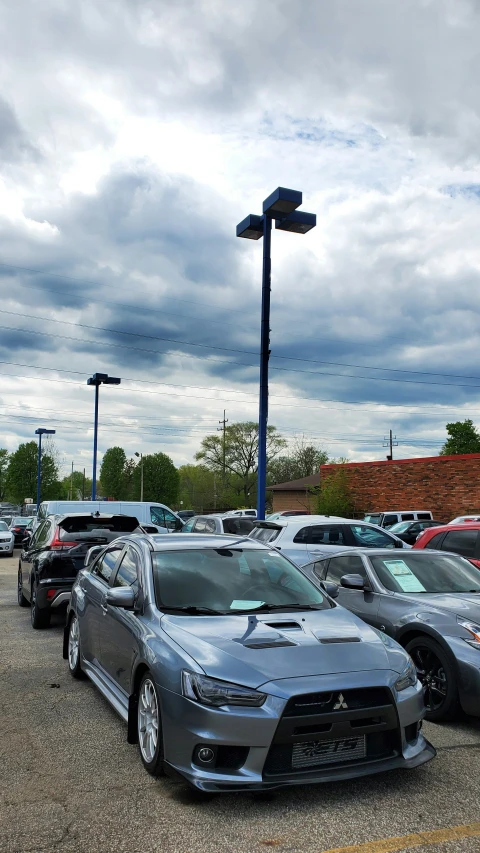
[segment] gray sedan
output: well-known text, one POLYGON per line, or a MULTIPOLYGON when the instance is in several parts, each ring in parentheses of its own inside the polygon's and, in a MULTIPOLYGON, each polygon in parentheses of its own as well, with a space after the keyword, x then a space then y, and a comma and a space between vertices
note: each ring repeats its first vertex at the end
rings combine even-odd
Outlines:
POLYGON ((423 695, 412 661, 400 646, 339 606, 280 554, 249 539, 216 536, 173 534, 167 536, 122 536, 94 556, 74 583, 64 636, 64 652, 72 677, 87 675, 126 722, 129 742, 138 742, 144 767, 155 777, 164 770, 202 790, 223 791, 272 788, 355 777, 392 769, 416 767, 434 757, 435 751, 422 735, 423 695))
POLYGON ((423 685, 428 720, 437 721, 453 717, 459 705, 468 714, 480 717, 480 570, 461 556, 430 550, 420 551, 410 550, 398 555, 384 549, 364 551, 348 551, 304 566, 301 570, 321 587, 322 583, 337 584, 338 601, 352 612, 402 644, 414 660, 419 678, 423 685))

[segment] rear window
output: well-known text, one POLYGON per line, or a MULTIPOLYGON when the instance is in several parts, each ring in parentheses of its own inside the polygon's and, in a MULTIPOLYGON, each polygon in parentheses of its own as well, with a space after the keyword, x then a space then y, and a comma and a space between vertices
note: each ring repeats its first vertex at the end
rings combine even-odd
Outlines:
POLYGON ((273 542, 278 536, 280 532, 280 529, 264 528, 261 527, 254 530, 251 538, 253 538, 258 541, 265 544, 273 542))
POLYGON ((59 524, 61 539, 64 532, 69 534, 82 532, 82 533, 106 531, 109 532, 126 533, 131 532, 138 527, 138 522, 136 518, 128 516, 116 516, 108 518, 96 518, 92 516, 65 517, 59 524))

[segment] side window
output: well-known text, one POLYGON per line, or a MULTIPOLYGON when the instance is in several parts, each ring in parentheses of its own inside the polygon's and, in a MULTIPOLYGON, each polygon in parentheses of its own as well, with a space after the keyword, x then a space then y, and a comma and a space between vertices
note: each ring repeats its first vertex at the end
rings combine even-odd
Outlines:
POLYGON ((435 549, 440 547, 441 540, 442 540, 444 536, 444 532, 441 532, 432 537, 432 539, 431 539, 427 542, 425 547, 428 548, 435 549))
POLYGON ((197 519, 194 518, 190 519, 184 524, 182 528, 182 532, 192 532, 196 520, 197 519))
POLYGON ((382 531, 373 527, 368 527, 365 525, 349 525, 353 539, 353 543, 356 545, 365 547, 386 548, 395 548, 395 541, 388 535, 382 531))
POLYGON ((314 574, 321 580, 325 579, 328 568, 329 562, 330 564, 330 559, 326 560, 320 561, 314 563, 313 570, 314 574))
POLYGON ((178 520, 174 514, 168 510, 163 510, 164 518, 165 519, 164 524, 165 527, 171 530, 174 530, 178 528, 178 520))
POLYGON ((94 574, 101 578, 108 584, 118 559, 123 549, 123 545, 122 547, 113 548, 107 551, 94 565, 92 572, 94 574))
POLYGON ((301 529, 294 538, 295 543, 299 542, 307 544, 340 545, 345 544, 345 542, 342 525, 332 525, 327 524, 323 525, 311 525, 301 529))
POLYGON ((417 534, 421 532, 424 528, 423 524, 417 523, 416 523, 411 525, 408 532, 412 534, 417 534))
POLYGON ((159 526, 165 527, 166 526, 164 517, 164 513, 163 509, 159 507, 155 507, 151 506, 150 511, 151 521, 155 524, 159 526))
POLYGON ((39 526, 33 535, 31 539, 30 546, 28 547, 33 548, 37 547, 37 544, 41 539, 46 522, 44 520, 39 526))
MULTIPOLYGON (((383 521, 383 527, 387 527, 396 523, 400 520, 397 516, 396 514, 391 514, 389 515, 385 515, 383 521)), ((405 515, 405 519, 402 515, 402 520, 408 520, 406 516, 405 515)), ((413 515, 411 517, 413 520, 413 515)))
POLYGON ((128 546, 118 569, 113 585, 114 587, 123 586, 121 587, 130 586, 136 591, 138 590, 138 579, 140 568, 140 559, 138 554, 132 547, 128 546))
POLYGON ((415 520, 415 518, 413 513, 402 513, 401 516, 401 520, 404 521, 411 521, 415 520))
POLYGON ((431 520, 431 515, 428 511, 428 513, 417 513, 417 519, 420 520, 431 520))
POLYGON ((36 540, 35 547, 40 548, 45 546, 49 540, 54 524, 53 519, 47 518, 39 530, 40 534, 36 540))
POLYGON ((330 559, 326 575, 325 580, 340 584, 340 580, 343 575, 350 574, 360 574, 364 580, 367 580, 367 574, 362 560, 359 556, 353 555, 351 556, 343 556, 330 559))
POLYGON ((447 533, 441 547, 444 550, 450 551, 469 558, 474 557, 478 533, 476 530, 470 530, 452 531, 447 533))

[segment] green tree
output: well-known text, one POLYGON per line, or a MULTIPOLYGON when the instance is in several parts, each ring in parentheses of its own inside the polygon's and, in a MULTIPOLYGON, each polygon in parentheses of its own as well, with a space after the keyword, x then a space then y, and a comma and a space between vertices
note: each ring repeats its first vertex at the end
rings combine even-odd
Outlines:
MULTIPOLYGON (((180 480, 179 473, 170 457, 160 451, 159 453, 143 456, 144 484, 144 500, 163 503, 170 507, 174 508, 178 502, 179 486, 180 480)), ((136 465, 133 474, 133 489, 135 494, 140 494, 140 465, 136 465)))
POLYGON ((120 447, 111 447, 104 453, 100 471, 100 480, 102 492, 104 497, 112 497, 118 500, 123 500, 127 498, 127 477, 126 472, 127 458, 124 450, 120 447))
MULTIPOLYGON (((241 495, 246 505, 250 502, 249 495, 255 495, 257 479, 258 447, 258 423, 252 422, 239 422, 227 426, 225 432, 225 447, 223 435, 216 434, 208 435, 202 440, 201 449, 196 455, 196 459, 203 462, 211 471, 216 473, 226 485, 235 491, 237 495, 241 495)), ((287 443, 274 426, 267 426, 267 467, 276 456, 285 448, 287 443)))
POLYGON ((314 445, 305 443, 304 439, 296 440, 289 455, 281 456, 271 462, 269 468, 269 484, 273 484, 282 483, 319 473, 320 465, 325 464, 329 461, 327 453, 314 445))
POLYGON ((446 430, 449 436, 447 440, 440 451, 440 455, 452 455, 476 453, 480 453, 480 435, 473 423, 469 418, 462 422, 454 422, 446 425, 446 430))
POLYGON ((317 513, 323 515, 327 515, 343 517, 352 517, 353 513, 353 502, 349 487, 347 471, 340 465, 337 470, 331 473, 321 482, 317 505, 317 513))
POLYGON ((216 493, 216 474, 204 465, 197 465, 189 464, 180 467, 178 470, 180 481, 180 500, 183 501, 183 508, 188 509, 192 509, 200 513, 215 506, 217 498, 216 493))
MULTIPOLYGON (((36 498, 37 490, 37 474, 38 446, 35 441, 20 444, 16 451, 10 455, 6 475, 6 493, 9 499, 17 503, 23 503, 25 498, 36 498)), ((61 485, 58 480, 58 467, 47 451, 42 451, 41 495, 41 499, 57 499, 61 493, 61 485)))
POLYGON ((0 501, 3 501, 5 499, 6 491, 6 474, 8 466, 9 455, 7 450, 0 448, 0 501))
POLYGON ((90 499, 92 492, 92 479, 85 477, 85 484, 84 482, 83 471, 73 471, 73 476, 70 474, 64 477, 61 482, 62 491, 61 498, 65 500, 75 500, 90 499))

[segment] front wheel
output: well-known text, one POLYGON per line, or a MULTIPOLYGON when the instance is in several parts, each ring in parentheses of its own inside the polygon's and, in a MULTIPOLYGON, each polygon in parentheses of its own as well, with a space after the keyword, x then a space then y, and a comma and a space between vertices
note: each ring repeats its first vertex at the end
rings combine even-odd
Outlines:
POLYGON ((34 629, 41 629, 49 627, 51 616, 51 612, 49 608, 38 608, 37 591, 37 583, 34 581, 32 585, 31 598, 31 624, 34 629))
POLYGON ((17 600, 20 607, 29 607, 29 602, 26 598, 23 593, 23 589, 20 568, 18 572, 17 589, 17 600))
POLYGON ((86 677, 81 667, 81 655, 80 636, 79 625, 77 616, 73 615, 70 621, 68 636, 68 662, 69 670, 72 676, 77 679, 82 679, 86 677))
POLYGON ((160 776, 163 772, 163 761, 164 757, 162 725, 158 692, 151 675, 147 672, 143 677, 140 686, 138 696, 137 726, 139 747, 142 761, 147 771, 153 776, 160 776))
POLYGON ((454 667, 443 648, 435 640, 422 636, 412 640, 406 645, 406 650, 411 656, 417 670, 417 675, 423 687, 425 704, 427 709, 426 717, 427 721, 436 722, 451 719, 456 713, 458 706, 458 692, 457 679, 454 667))

